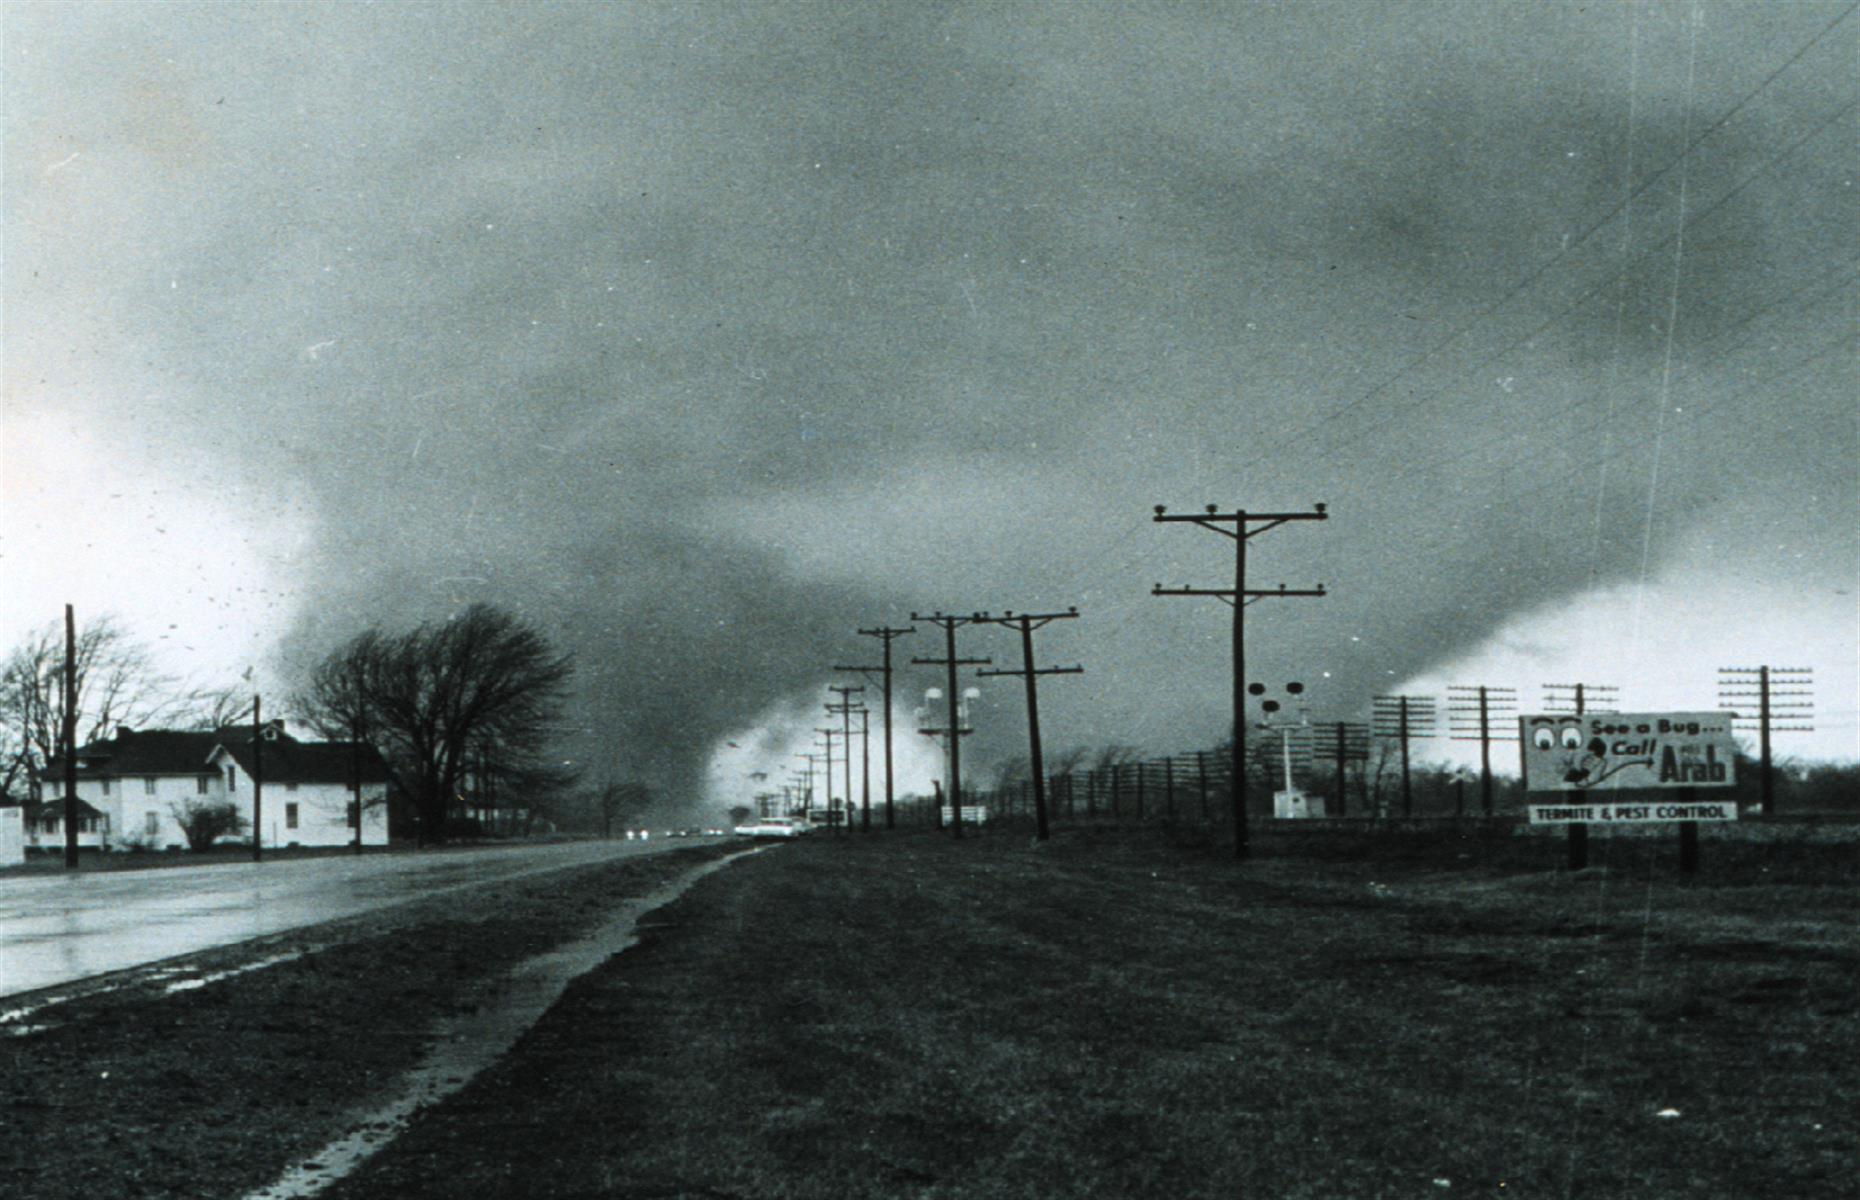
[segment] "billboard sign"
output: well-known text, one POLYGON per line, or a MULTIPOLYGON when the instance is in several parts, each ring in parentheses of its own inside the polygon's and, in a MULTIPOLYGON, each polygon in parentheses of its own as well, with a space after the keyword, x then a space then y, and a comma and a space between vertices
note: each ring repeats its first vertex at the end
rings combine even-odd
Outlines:
POLYGON ((1728 787, 1735 783, 1735 745, 1731 712, 1652 713, 1538 714, 1519 717, 1526 791, 1536 792, 1587 793, 1623 790, 1728 787))

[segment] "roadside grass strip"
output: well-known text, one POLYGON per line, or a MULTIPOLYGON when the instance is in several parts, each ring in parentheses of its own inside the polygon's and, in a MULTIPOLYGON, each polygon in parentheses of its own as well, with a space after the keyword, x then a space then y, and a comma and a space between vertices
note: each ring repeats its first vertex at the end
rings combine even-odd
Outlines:
POLYGON ((692 867, 642 898, 628 902, 591 933, 526 960, 474 990, 469 1010, 444 1019, 434 1031, 431 1051, 399 1083, 397 1093, 386 1102, 351 1116, 349 1131, 287 1168, 277 1180, 248 1194, 247 1200, 309 1200, 349 1173, 397 1136, 414 1114, 460 1089, 505 1051, 551 1006, 573 979, 636 943, 640 916, 673 901, 698 880, 756 850, 747 850, 692 867))
POLYGON ((1315 859, 1273 849, 1245 865, 1134 832, 1120 840, 1073 839, 1035 850, 1016 837, 819 839, 741 864, 661 911, 637 948, 582 977, 502 1061, 432 1109, 329 1196, 1073 1197, 1396 1196, 1712 1197, 1849 1196, 1860 1144, 1855 981, 1860 952, 1847 886, 1685 884, 1647 869, 1524 875, 1410 847, 1399 863, 1315 859))

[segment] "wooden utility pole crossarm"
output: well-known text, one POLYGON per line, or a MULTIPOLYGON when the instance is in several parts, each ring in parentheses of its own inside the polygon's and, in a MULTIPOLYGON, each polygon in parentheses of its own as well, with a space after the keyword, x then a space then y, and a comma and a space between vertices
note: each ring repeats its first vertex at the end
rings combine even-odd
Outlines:
POLYGON ((1032 641, 1032 632, 1056 620, 1077 618, 1078 611, 1074 606, 1063 613, 1032 614, 1008 612, 997 618, 988 618, 995 623, 1018 628, 1023 652, 1023 667, 1019 670, 978 670, 978 676, 1018 676, 1024 678, 1028 717, 1031 781, 1035 804, 1037 840, 1046 841, 1050 833, 1038 704, 1037 677, 1042 675, 1083 673, 1083 666, 1035 668, 1032 641))
POLYGON ((1312 589, 1248 589, 1246 545, 1251 538, 1292 521, 1328 520, 1325 504, 1317 504, 1308 512, 1223 512, 1211 504, 1200 514, 1170 514, 1165 506, 1156 506, 1154 520, 1159 523, 1192 523, 1230 538, 1234 543, 1234 586, 1228 589, 1153 586, 1152 595, 1213 596, 1232 607, 1232 673, 1233 743, 1231 795, 1235 829, 1234 857, 1245 858, 1248 846, 1246 807, 1248 784, 1245 769, 1246 740, 1244 611, 1252 603, 1262 598, 1319 597, 1327 594, 1322 584, 1312 589))

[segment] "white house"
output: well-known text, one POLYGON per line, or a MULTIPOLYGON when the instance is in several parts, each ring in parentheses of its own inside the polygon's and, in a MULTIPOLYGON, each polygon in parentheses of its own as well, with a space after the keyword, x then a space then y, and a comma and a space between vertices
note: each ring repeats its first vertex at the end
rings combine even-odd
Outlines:
MULTIPOLYGON (((76 756, 76 786, 80 817, 79 845, 117 850, 186 848, 180 817, 190 805, 232 802, 252 823, 253 771, 259 769, 264 786, 260 817, 265 845, 342 845, 354 841, 353 804, 359 786, 363 844, 387 844, 387 772, 379 753, 365 743, 297 741, 276 721, 263 727, 263 744, 256 756, 250 727, 230 727, 215 731, 117 730, 114 737, 78 748, 76 756)), ((54 759, 40 775, 44 800, 25 814, 30 844, 47 847, 63 845, 64 763, 54 759)))
POLYGON ((262 771, 263 790, 259 821, 265 846, 320 846, 352 844, 354 837, 355 775, 360 772, 363 845, 386 845, 388 840, 387 777, 381 758, 369 745, 346 742, 300 742, 280 732, 266 737, 261 753, 255 756, 249 730, 243 738, 223 738, 208 759, 225 796, 235 801, 251 822, 254 772, 262 771))

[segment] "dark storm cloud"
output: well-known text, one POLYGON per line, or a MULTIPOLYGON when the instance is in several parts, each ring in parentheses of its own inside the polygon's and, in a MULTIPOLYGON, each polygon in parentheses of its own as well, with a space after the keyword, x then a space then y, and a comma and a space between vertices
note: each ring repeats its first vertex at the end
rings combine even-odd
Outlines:
MULTIPOLYGON (((1702 434, 1674 418, 1655 522, 1662 543, 1728 493, 1760 525, 1766 496, 1803 470, 1802 430, 1838 421, 1851 373, 1838 355, 1788 380, 1802 410, 1779 422, 1768 398, 1773 375, 1851 325, 1851 289, 1815 308, 1792 294, 1838 266, 1853 224, 1835 124, 1775 161, 1848 98, 1851 29, 1810 55, 1690 158, 1676 322, 1671 317, 1682 149, 1840 10, 1707 7, 1687 88, 1691 28, 1678 8, 1644 10, 1630 61, 1624 15, 1537 5, 1027 6, 667 6, 38 8, 9 18, 9 195, 29 213, 53 202, 38 171, 62 146, 108 162, 81 203, 107 223, 50 232, 9 255, 8 294, 60 298, 72 322, 30 334, 50 354, 111 363, 160 397, 71 396, 151 444, 232 445, 318 515, 294 658, 363 623, 415 618, 479 597, 520 606, 576 647, 584 665, 586 757, 680 777, 716 736, 822 682, 827 664, 860 655, 852 630, 919 609, 1098 604, 1106 641, 1075 641, 1097 670, 1060 737, 1202 739, 1222 726, 1218 615, 1144 607, 1143 587, 1219 571, 1219 547, 1133 525, 1156 503, 1334 504, 1336 521, 1269 546, 1273 577, 1338 588, 1320 611, 1276 611, 1262 671, 1333 667, 1335 706, 1473 643, 1515 611, 1640 569, 1640 524, 1589 534, 1590 512, 1634 509, 1652 449, 1635 441, 1675 393, 1729 417, 1702 434), (1486 312, 1553 257, 1558 263, 1514 303, 1486 312), (1659 171, 1622 220, 1593 224, 1659 171), (1349 658, 1342 629, 1375 647, 1349 658)), ((1823 512, 1799 523, 1837 571, 1852 572, 1852 541, 1823 512)), ((1826 453, 1811 462, 1849 496, 1854 466, 1826 453)))

